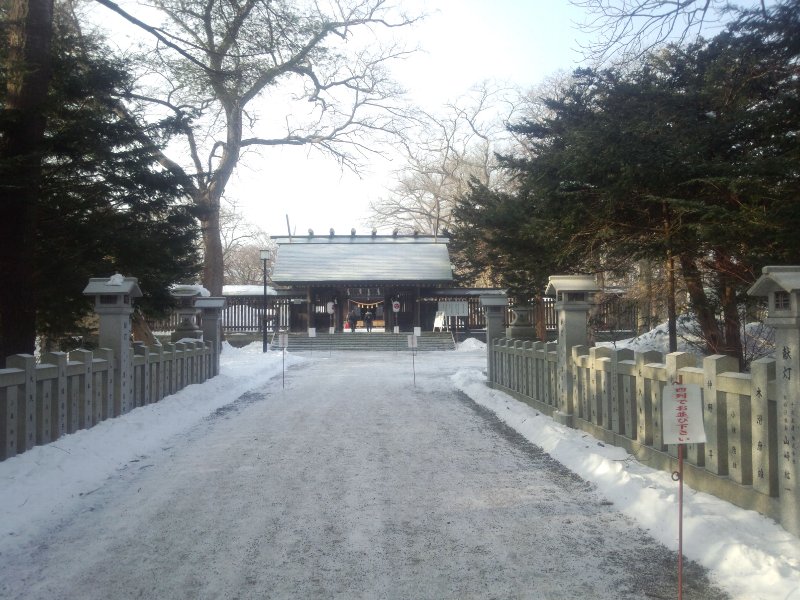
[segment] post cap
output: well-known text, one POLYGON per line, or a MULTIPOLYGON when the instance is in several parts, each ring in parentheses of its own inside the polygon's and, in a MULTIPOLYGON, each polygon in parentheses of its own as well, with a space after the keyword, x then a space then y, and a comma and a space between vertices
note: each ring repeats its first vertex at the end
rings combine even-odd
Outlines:
POLYGON ((95 296, 126 295, 133 298, 141 297, 142 293, 138 285, 138 279, 134 277, 125 277, 120 274, 116 274, 108 278, 90 278, 89 283, 83 291, 83 295, 95 296))

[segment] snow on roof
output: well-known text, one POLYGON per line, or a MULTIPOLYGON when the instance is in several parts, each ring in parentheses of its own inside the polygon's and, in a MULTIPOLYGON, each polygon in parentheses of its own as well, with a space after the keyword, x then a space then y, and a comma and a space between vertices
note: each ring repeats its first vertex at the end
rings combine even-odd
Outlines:
POLYGON ((83 295, 100 295, 125 294, 134 297, 141 297, 142 293, 138 285, 138 279, 134 277, 125 277, 120 274, 116 274, 108 278, 91 278, 87 286, 83 291, 83 295))
MULTIPOLYGON (((264 285, 224 285, 222 293, 223 296, 262 296, 264 292, 264 285)), ((267 285, 267 295, 276 295, 276 290, 272 287, 267 285)))
POLYGON ((272 275, 273 282, 284 284, 318 282, 393 282, 397 281, 432 282, 452 282, 452 273, 446 238, 427 236, 332 236, 319 236, 274 238, 278 248, 272 275))

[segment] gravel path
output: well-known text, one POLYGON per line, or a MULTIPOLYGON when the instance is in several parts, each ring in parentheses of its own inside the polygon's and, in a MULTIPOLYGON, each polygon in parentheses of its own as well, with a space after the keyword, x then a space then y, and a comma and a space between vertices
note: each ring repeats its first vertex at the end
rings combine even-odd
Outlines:
MULTIPOLYGON (((344 353, 319 356, 288 373, 284 391, 279 378, 266 388, 245 395, 154 456, 143 456, 98 490, 86 495, 84 507, 45 538, 2 559, 0 579, 9 598, 111 599, 120 598, 174 599, 339 598, 409 599, 530 598, 638 599, 678 597, 675 582, 676 556, 652 540, 577 477, 451 387, 432 354, 418 356, 415 388, 407 354, 344 353)), ((687 565, 685 599, 715 600, 726 596, 709 584, 699 566, 687 565)))

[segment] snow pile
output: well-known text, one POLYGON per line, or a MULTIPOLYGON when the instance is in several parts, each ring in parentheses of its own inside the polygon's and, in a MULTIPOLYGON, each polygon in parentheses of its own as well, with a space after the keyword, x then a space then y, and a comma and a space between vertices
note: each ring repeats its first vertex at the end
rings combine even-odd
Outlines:
POLYGON ((486 351, 486 344, 480 341, 475 338, 468 338, 457 345, 457 350, 462 352, 479 351, 486 351))
MULTIPOLYGON (((653 329, 636 337, 610 342, 597 342, 595 346, 619 349, 627 348, 637 352, 654 351, 669 353, 669 342, 668 323, 664 322, 653 329)), ((753 359, 768 356, 774 352, 774 329, 762 323, 755 322, 746 324, 743 330, 743 340, 746 358, 753 359)), ((704 344, 697 321, 691 315, 681 315, 676 319, 678 351, 698 354, 702 352, 704 344)))

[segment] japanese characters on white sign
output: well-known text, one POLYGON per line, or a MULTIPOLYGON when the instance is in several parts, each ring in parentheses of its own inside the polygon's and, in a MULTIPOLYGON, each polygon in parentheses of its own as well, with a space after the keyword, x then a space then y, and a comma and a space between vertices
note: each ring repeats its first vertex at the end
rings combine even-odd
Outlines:
POLYGON ((685 444, 704 443, 706 439, 703 421, 702 402, 702 391, 699 385, 676 383, 665 386, 662 398, 662 408, 663 442, 667 444, 685 444))

